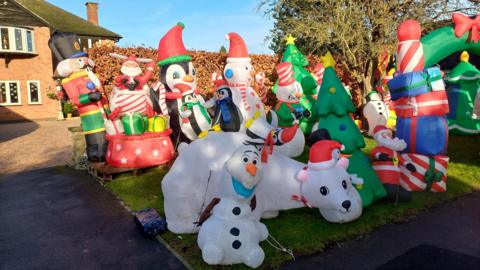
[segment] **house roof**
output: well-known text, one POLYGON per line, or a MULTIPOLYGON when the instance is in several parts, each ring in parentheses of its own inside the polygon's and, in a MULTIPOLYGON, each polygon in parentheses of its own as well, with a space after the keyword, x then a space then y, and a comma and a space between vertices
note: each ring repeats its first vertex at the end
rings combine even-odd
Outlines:
POLYGON ((52 28, 59 31, 66 32, 72 32, 78 35, 113 38, 118 39, 123 38, 120 35, 105 28, 93 24, 82 18, 62 9, 43 0, 14 0, 20 5, 29 12, 36 16, 39 19, 44 22, 52 28))

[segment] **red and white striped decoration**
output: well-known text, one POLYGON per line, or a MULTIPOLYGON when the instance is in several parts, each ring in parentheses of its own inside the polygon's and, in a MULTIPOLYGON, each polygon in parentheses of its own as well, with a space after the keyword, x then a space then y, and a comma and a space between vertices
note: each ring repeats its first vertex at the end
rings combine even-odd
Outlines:
MULTIPOLYGON (((401 155, 401 164, 400 168, 401 172, 400 179, 400 183, 403 188, 409 191, 423 191, 427 188, 427 184, 425 181, 425 175, 429 167, 429 157, 424 155, 411 153, 406 153, 401 155), (416 169, 416 172, 412 172, 407 169, 406 166, 409 162, 414 165, 416 169)), ((449 157, 440 155, 430 157, 435 160, 435 171, 443 174, 440 182, 433 182, 430 191, 433 192, 445 192, 447 189, 446 183, 447 179, 447 172, 449 157)))
POLYGON ((406 20, 399 25, 397 32, 397 36, 399 42, 397 46, 397 63, 398 71, 402 73, 417 71, 422 71, 424 68, 424 54, 423 47, 420 41, 421 33, 421 29, 420 25, 417 21, 413 20, 406 20))
POLYGON ((242 102, 247 112, 248 111, 251 109, 251 108, 247 101, 247 89, 248 85, 245 83, 238 83, 228 82, 228 86, 238 88, 240 91, 242 102))
POLYGON ((166 91, 164 85, 159 81, 158 81, 153 84, 153 89, 158 93, 159 97, 159 106, 163 115, 168 115, 168 111, 166 103, 166 91))
POLYGON ((260 72, 255 75, 255 80, 258 88, 259 96, 262 102, 265 103, 267 100, 267 90, 265 86, 265 74, 262 72, 260 72))
POLYGON ((293 73, 292 64, 288 62, 281 62, 283 63, 279 63, 276 67, 276 70, 279 78, 278 83, 279 86, 287 86, 292 84, 296 81, 293 77, 293 73))
POLYGON ((320 85, 322 84, 323 78, 324 73, 325 69, 322 64, 323 63, 319 63, 315 66, 314 71, 314 72, 317 77, 317 84, 320 85))
POLYGON ((118 90, 114 95, 110 103, 110 107, 113 111, 119 108, 120 110, 118 115, 122 115, 135 112, 142 113, 147 113, 147 107, 151 102, 147 94, 146 90, 128 91, 130 90, 118 90))

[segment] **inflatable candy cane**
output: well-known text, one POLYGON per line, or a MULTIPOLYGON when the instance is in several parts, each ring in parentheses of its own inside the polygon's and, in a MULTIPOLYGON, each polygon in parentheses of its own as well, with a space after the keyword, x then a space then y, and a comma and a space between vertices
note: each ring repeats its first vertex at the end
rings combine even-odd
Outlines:
POLYGON ((406 20, 399 25, 397 32, 397 36, 399 42, 397 46, 397 68, 400 73, 406 73, 416 71, 422 71, 424 68, 424 54, 422 45, 420 41, 421 33, 421 27, 419 23, 415 20, 406 20))

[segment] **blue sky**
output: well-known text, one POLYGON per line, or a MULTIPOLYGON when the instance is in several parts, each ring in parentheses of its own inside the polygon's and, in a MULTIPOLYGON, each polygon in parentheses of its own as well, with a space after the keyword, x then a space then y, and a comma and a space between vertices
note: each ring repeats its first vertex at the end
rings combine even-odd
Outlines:
MULTIPOLYGON (((214 0, 210 1, 180 0, 99 0, 99 24, 123 36, 119 44, 121 46, 144 45, 156 48, 159 40, 169 29, 179 21, 183 22, 186 27, 183 33, 185 46, 189 49, 216 51, 223 45, 228 49, 228 45, 224 35, 230 32, 237 32, 243 37, 250 53, 272 53, 265 39, 274 24, 257 11, 258 0, 214 0)), ((49 2, 77 15, 86 18, 86 0, 48 0, 49 2)))

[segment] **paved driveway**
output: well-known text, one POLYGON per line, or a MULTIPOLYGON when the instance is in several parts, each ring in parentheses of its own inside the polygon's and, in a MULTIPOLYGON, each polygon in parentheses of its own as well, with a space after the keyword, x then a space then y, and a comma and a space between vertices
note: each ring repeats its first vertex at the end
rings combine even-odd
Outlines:
POLYGON ((0 177, 0 269, 10 270, 21 269, 184 269, 183 264, 155 239, 147 239, 136 230, 133 218, 114 197, 84 172, 61 167, 29 171, 0 177))
POLYGON ((76 126, 80 126, 80 119, 75 119, 62 121, 50 120, 45 120, 34 122, 8 123, 10 124, 0 123, 0 174, 4 174, 17 172, 39 168, 42 168, 66 164, 70 159, 71 151, 71 142, 68 127, 76 126))

